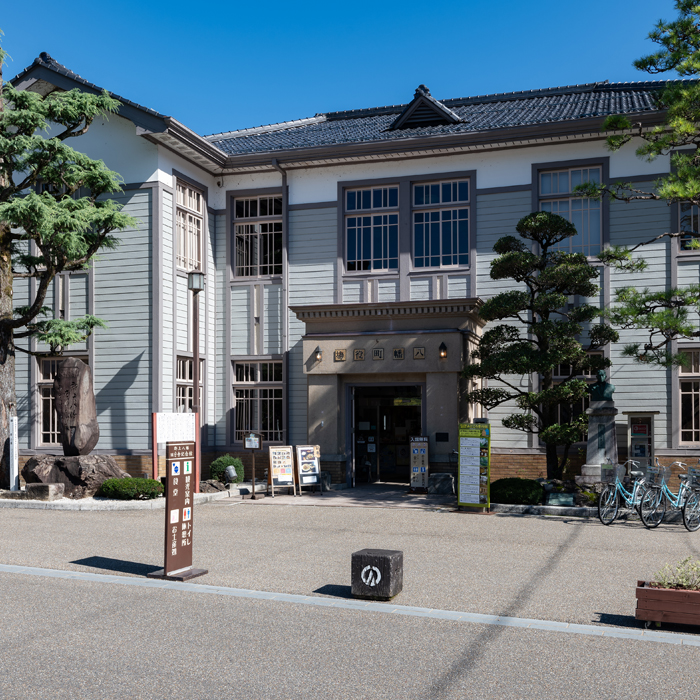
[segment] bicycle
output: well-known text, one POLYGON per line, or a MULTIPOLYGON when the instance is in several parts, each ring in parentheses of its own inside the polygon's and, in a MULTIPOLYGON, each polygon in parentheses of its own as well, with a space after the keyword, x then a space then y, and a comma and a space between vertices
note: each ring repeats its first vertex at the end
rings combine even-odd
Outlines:
POLYGON ((645 526, 649 529, 657 527, 664 519, 668 503, 673 510, 683 510, 691 489, 688 483, 689 474, 679 474, 680 483, 678 493, 674 494, 668 486, 671 466, 677 465, 684 469, 687 465, 679 461, 675 461, 668 467, 661 465, 657 456, 655 466, 647 469, 647 486, 640 505, 640 515, 645 526))
POLYGON ((611 525, 618 516, 621 498, 629 508, 639 509, 644 492, 644 472, 639 469, 639 463, 629 459, 622 465, 602 467, 601 472, 604 480, 611 484, 604 488, 600 495, 598 505, 598 517, 603 525, 611 525), (628 463, 634 468, 630 472, 630 476, 634 478, 630 492, 626 490, 622 482, 627 473, 628 463))
MULTIPOLYGON (((684 504, 682 512, 684 525, 688 531, 693 532, 700 529, 700 469, 688 469, 689 483, 691 491, 684 504)), ((700 458, 697 463, 700 465, 700 458)))

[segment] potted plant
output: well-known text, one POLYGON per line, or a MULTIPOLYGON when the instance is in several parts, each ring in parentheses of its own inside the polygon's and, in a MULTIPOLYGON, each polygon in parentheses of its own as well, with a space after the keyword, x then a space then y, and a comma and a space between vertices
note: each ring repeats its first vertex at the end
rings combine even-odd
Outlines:
POLYGON ((637 605, 635 618, 646 622, 647 628, 651 622, 662 623, 660 622, 700 625, 700 560, 694 560, 690 556, 673 565, 667 564, 661 571, 657 572, 652 582, 638 581, 636 591, 637 605))

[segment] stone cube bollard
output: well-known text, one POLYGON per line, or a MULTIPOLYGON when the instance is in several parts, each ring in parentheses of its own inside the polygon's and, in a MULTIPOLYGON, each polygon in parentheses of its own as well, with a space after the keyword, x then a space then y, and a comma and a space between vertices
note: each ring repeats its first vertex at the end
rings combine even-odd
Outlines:
POLYGON ((390 599, 401 592, 403 584, 403 552, 397 550, 365 549, 353 553, 351 559, 351 592, 354 597, 384 600, 390 599))

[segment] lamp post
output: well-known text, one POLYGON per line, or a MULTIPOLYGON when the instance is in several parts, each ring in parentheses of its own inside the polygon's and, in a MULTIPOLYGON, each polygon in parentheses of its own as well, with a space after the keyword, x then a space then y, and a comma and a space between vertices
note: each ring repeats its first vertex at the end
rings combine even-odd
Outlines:
POLYGON ((200 394, 199 388, 200 380, 199 335, 199 308, 198 295, 204 288, 204 273, 192 270, 188 275, 188 288, 193 294, 193 308, 192 313, 193 331, 192 335, 193 349, 193 369, 192 373, 193 383, 193 399, 192 412, 196 414, 195 421, 196 434, 195 449, 195 492, 199 492, 201 461, 200 439, 201 435, 199 410, 200 394))

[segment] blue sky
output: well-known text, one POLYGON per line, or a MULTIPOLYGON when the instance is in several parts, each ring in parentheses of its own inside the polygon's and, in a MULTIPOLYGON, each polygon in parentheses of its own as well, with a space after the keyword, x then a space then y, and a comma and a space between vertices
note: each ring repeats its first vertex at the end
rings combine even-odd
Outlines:
POLYGON ((176 118, 202 135, 311 116, 315 113, 409 102, 417 85, 426 84, 437 99, 591 82, 644 80, 650 77, 632 68, 633 59, 653 51, 654 45, 646 38, 655 21, 677 17, 671 0, 639 0, 634 5, 597 0, 576 4, 546 0, 534 2, 414 1, 399 3, 359 0, 353 3, 214 2, 122 0, 118 3, 76 1, 63 8, 43 0, 35 0, 29 13, 25 3, 3 3, 0 26, 5 35, 2 44, 11 57, 4 69, 5 78, 13 77, 43 51, 97 85, 176 118))

